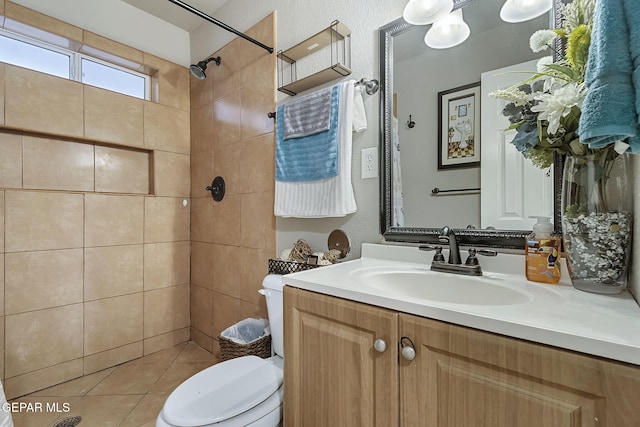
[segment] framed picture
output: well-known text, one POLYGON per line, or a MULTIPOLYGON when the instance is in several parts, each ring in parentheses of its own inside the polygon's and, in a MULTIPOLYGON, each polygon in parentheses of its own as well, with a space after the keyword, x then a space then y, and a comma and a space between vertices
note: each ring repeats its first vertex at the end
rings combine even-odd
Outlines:
POLYGON ((445 169, 476 167, 480 166, 480 82, 438 92, 438 170, 445 169))

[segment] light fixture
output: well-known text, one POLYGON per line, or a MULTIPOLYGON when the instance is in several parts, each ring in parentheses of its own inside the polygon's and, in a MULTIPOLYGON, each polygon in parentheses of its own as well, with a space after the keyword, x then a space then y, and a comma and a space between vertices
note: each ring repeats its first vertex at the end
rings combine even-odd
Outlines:
POLYGON ((425 44, 431 48, 440 49, 444 49, 456 46, 465 41, 470 36, 470 30, 463 18, 462 9, 458 9, 434 22, 432 26, 426 34, 424 40, 425 44))
POLYGON ((405 7, 403 13, 403 17, 407 23, 414 25, 427 25, 450 13, 453 8, 453 0, 410 0, 405 7))
POLYGON ((221 58, 219 57, 211 57, 205 60, 199 62, 195 64, 190 65, 190 70, 192 75, 200 80, 203 80, 207 77, 205 72, 207 68, 207 64, 212 61, 216 63, 217 66, 219 66, 221 62, 221 58))
POLYGON ((552 0, 506 0, 500 11, 500 16, 503 21, 510 23, 515 23, 527 21, 535 18, 549 11, 552 7, 552 0))

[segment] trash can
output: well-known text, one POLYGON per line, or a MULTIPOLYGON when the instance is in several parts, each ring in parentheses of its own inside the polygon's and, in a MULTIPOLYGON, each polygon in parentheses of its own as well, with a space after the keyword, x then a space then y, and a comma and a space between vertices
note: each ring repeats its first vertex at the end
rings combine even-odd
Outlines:
POLYGON ((229 327, 223 331, 219 337, 219 343, 222 360, 227 360, 243 356, 254 355, 263 358, 271 357, 271 335, 268 320, 266 319, 247 318, 229 327))

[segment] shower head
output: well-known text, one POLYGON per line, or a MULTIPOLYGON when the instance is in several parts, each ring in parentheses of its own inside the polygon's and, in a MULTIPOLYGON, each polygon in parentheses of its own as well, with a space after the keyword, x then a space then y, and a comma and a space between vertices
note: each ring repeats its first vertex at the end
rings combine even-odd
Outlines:
POLYGON ((205 71, 209 62, 214 61, 218 67, 222 59, 218 56, 219 57, 211 57, 205 60, 199 62, 195 64, 190 65, 190 70, 192 75, 200 80, 204 80, 206 77, 205 71))

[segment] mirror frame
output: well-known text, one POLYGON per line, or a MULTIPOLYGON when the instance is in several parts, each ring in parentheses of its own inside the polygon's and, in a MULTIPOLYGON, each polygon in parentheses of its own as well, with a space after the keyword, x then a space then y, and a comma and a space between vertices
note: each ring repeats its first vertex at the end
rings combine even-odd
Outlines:
MULTIPOLYGON (((380 221, 381 233, 386 241, 397 242, 424 243, 438 243, 438 236, 442 227, 448 224, 441 224, 439 228, 399 227, 392 226, 392 179, 391 160, 392 146, 391 125, 393 106, 393 98, 391 88, 393 77, 393 38, 405 32, 414 27, 401 17, 379 29, 380 84, 381 91, 380 102, 380 150, 383 155, 380 158, 381 177, 380 182, 380 221)), ((530 234, 532 230, 501 230, 467 229, 454 229, 459 245, 525 250, 523 240, 526 235, 530 234)), ((553 182, 554 200, 554 232, 561 234, 561 219, 560 215, 563 162, 563 158, 555 155, 553 167, 554 178, 553 182)), ((550 28, 558 28, 561 24, 561 7, 567 0, 553 0, 553 6, 550 12, 550 28)), ((455 0, 454 10, 465 6, 475 0, 455 0)))

